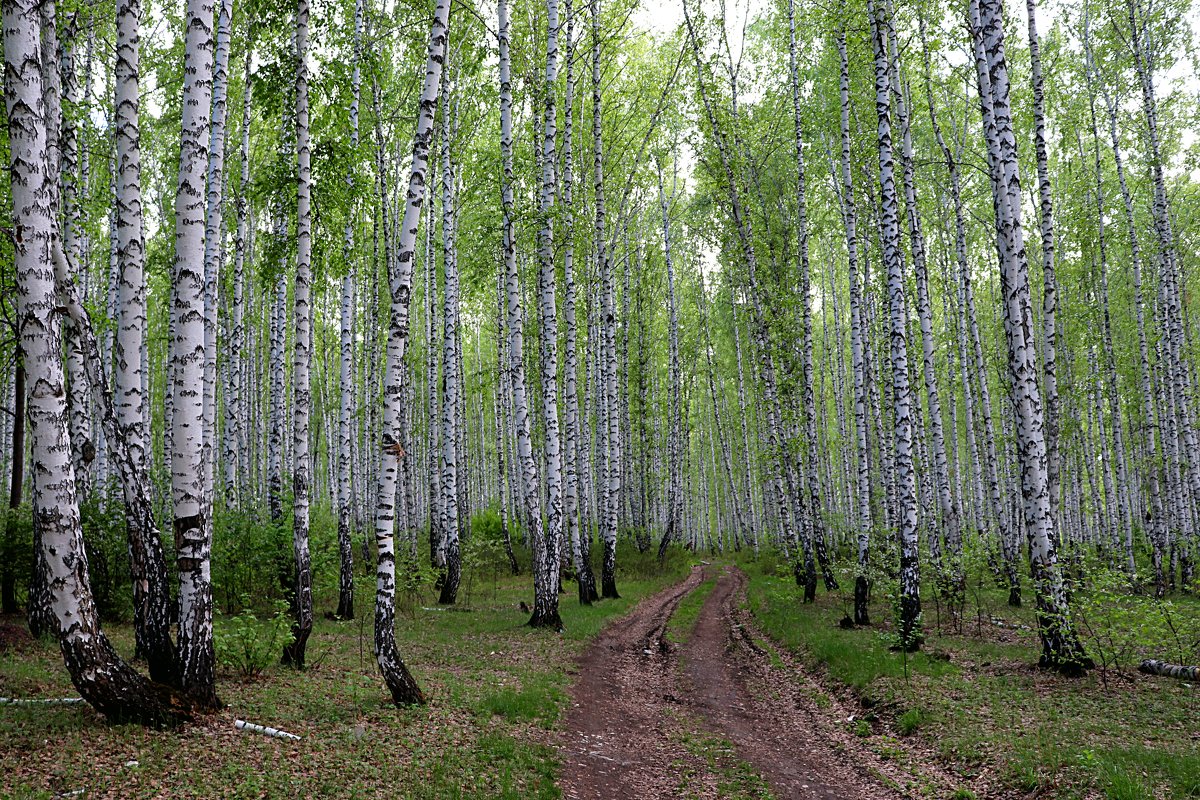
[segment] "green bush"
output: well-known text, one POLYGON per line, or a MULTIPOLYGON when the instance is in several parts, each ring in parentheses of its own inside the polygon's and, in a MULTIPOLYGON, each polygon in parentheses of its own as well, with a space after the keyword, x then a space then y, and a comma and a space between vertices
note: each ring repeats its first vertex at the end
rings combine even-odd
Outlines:
POLYGON ((273 603, 274 615, 261 621, 250 608, 249 596, 243 595, 240 601, 245 610, 233 617, 216 616, 214 620, 214 643, 218 663, 246 677, 255 677, 278 659, 283 649, 292 642, 291 621, 286 600, 277 600, 273 603))

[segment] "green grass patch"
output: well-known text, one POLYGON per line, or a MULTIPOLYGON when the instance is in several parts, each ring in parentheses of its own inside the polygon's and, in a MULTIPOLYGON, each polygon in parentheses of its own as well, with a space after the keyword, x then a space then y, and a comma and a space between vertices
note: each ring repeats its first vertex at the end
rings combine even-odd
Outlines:
POLYGON ((716 585, 716 578, 708 578, 700 584, 682 599, 667 624, 665 634, 666 639, 676 644, 683 644, 687 642, 698 620, 701 609, 716 585))
MULTIPOLYGON (((734 745, 724 738, 705 732, 689 730, 682 735, 682 743, 688 751, 706 762, 710 773, 716 776, 718 796, 728 800, 770 800, 774 797, 767 782, 753 766, 736 755, 734 745)), ((682 787, 684 796, 688 796, 688 786, 682 787)))

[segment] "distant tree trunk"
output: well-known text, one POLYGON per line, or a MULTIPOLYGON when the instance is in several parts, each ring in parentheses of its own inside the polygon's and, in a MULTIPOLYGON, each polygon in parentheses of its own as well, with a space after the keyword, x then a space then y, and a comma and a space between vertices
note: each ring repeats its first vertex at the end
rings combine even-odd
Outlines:
POLYGON ((250 213, 249 208, 251 100, 252 94, 251 68, 253 59, 252 41, 249 41, 244 55, 243 92, 240 151, 240 181, 236 204, 236 228, 234 248, 234 282, 229 369, 230 379, 226 407, 227 443, 225 474, 226 501, 236 508, 241 508, 243 485, 248 476, 247 427, 246 405, 249 398, 249 387, 246 380, 246 355, 243 351, 247 339, 244 326, 247 252, 250 247, 250 213))
POLYGON ((858 275, 857 215, 851 166, 850 111, 850 85, 845 30, 838 34, 838 48, 840 61, 841 201, 847 243, 851 330, 851 359, 854 376, 855 439, 857 458, 856 482, 857 514, 857 554, 854 599, 854 622, 858 625, 869 625, 869 555, 871 520, 869 470, 869 454, 867 442, 866 395, 864 355, 865 331, 862 295, 858 275))
MULTIPOLYGON (((13 395, 14 400, 11 433, 11 451, 8 506, 9 512, 5 515, 4 548, 14 547, 16 536, 16 510, 21 506, 25 470, 24 466, 26 414, 26 377, 22 355, 18 352, 14 372, 13 395)), ((5 614, 16 614, 18 610, 16 596, 16 575, 12 559, 8 557, 0 567, 0 609, 5 614)))
POLYGON ((671 245, 670 207, 677 190, 673 184, 671 196, 666 195, 661 162, 658 166, 658 191, 663 223, 663 244, 667 275, 668 303, 668 342, 669 346, 668 363, 669 382, 668 419, 668 483, 667 522, 657 556, 661 564, 665 559, 667 546, 676 532, 682 512, 682 475, 683 437, 681 405, 681 372, 679 352, 679 324, 676 300, 674 270, 671 245))
POLYGON ((386 684, 396 705, 424 704, 425 697, 397 652, 394 627, 395 605, 395 561, 394 535, 396 490, 400 460, 407 456, 395 436, 403 391, 403 361, 408 339, 413 267, 416 239, 426 192, 429 152, 441 74, 446 59, 450 0, 438 0, 430 30, 425 76, 420 97, 416 130, 414 134, 412 163, 398 245, 395 271, 389 277, 391 303, 389 334, 384 384, 384 407, 381 460, 376 518, 376 540, 378 556, 375 622, 375 653, 386 684))
MULTIPOLYGON (((343 239, 343 258, 347 270, 342 282, 340 339, 340 371, 339 380, 340 396, 338 430, 338 469, 337 496, 339 567, 339 600, 336 614, 341 619, 354 619, 354 583, 352 529, 353 484, 352 429, 355 384, 353 376, 354 347, 353 332, 355 293, 354 241, 356 215, 346 221, 343 239)), ((351 151, 357 155, 359 145, 359 111, 361 88, 361 44, 364 21, 364 0, 356 0, 354 26, 351 119, 351 151)), ((346 178, 347 187, 352 194, 355 188, 354 169, 349 169, 346 178)))

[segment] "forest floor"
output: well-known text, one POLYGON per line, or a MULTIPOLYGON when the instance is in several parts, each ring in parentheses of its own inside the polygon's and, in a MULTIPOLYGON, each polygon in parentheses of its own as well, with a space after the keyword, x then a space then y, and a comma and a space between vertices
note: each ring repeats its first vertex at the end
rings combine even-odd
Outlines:
POLYGON ((903 797, 951 797, 957 788, 954 777, 908 746, 885 758, 848 730, 845 721, 854 714, 805 675, 803 669, 759 634, 745 607, 746 574, 734 566, 696 566, 687 580, 642 602, 632 613, 607 627, 583 655, 561 744, 565 765, 561 787, 567 798, 790 798, 829 800, 880 800, 903 797))
MULTIPOLYGON (((316 627, 308 645, 308 668, 300 672, 272 663, 259 677, 243 677, 225 666, 218 670, 217 692, 228 708, 174 732, 108 725, 92 709, 82 705, 41 707, 0 705, 0 798, 294 798, 406 798, 436 800, 447 798, 557 799, 558 754, 552 744, 579 655, 606 623, 687 574, 684 554, 673 554, 666 568, 621 549, 618 583, 623 598, 580 607, 569 583, 560 603, 565 633, 529 629, 520 604, 530 598, 530 575, 511 577, 501 572, 465 578, 458 607, 437 607, 433 591, 401 598, 396 633, 400 653, 426 693, 428 706, 398 710, 390 702, 372 655, 372 578, 363 578, 358 587, 359 618, 337 623, 323 617, 337 597, 318 597, 316 627), (235 730, 235 718, 301 735, 298 742, 235 730)), ((0 697, 47 698, 76 696, 54 642, 33 640, 24 635, 0 641, 0 697)), ((107 624, 104 629, 124 656, 132 652, 132 629, 127 625, 107 624)), ((22 618, 0 618, 0 624, 24 631, 22 618)), ((230 630, 231 618, 217 616, 217 631, 230 630)))

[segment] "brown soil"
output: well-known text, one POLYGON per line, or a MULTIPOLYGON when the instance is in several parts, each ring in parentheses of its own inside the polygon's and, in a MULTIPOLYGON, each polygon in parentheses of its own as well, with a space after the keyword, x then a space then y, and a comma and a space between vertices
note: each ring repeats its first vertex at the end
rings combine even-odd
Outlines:
POLYGON ((8 622, 8 618, 0 618, 0 654, 10 651, 15 651, 23 649, 35 641, 23 623, 8 622))
POLYGON ((715 736, 732 743, 736 758, 747 763, 767 782, 774 797, 831 800, 884 800, 915 795, 920 789, 953 785, 945 776, 917 769, 928 754, 909 752, 884 758, 848 730, 847 719, 853 712, 822 690, 786 654, 768 653, 741 602, 747 579, 737 568, 706 568, 718 579, 687 642, 677 650, 663 638, 663 630, 681 600, 704 580, 705 570, 697 566, 686 580, 639 604, 629 615, 609 626, 583 655, 561 746, 565 764, 561 785, 566 798, 673 798, 681 796, 720 797, 723 778, 718 772, 724 757, 695 751, 696 734, 715 736))

